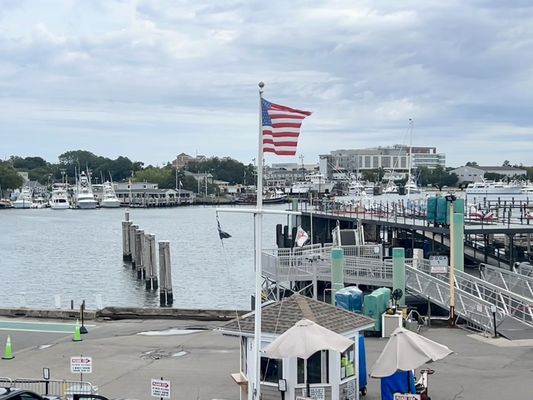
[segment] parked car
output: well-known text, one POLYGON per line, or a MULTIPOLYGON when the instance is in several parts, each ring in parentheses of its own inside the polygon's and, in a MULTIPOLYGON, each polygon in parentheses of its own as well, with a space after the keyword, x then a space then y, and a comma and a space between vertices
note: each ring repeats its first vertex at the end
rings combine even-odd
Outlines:
MULTIPOLYGON (((27 390, 18 388, 6 387, 0 387, 0 400, 62 400, 62 398, 57 396, 42 396, 34 392, 27 390)), ((72 400, 108 400, 106 397, 92 394, 72 394, 72 400)))
POLYGON ((44 397, 34 392, 27 390, 18 388, 4 387, 0 387, 0 400, 60 400, 60 397, 52 396, 48 396, 44 397))

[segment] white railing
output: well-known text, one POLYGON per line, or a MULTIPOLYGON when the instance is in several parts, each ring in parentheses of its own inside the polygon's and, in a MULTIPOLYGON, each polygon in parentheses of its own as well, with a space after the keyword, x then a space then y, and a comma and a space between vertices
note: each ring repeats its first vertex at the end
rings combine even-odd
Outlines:
MULTIPOLYGON (((406 288, 414 294, 427 299, 432 302, 446 309, 450 307, 450 301, 449 284, 444 280, 407 265, 406 266, 406 288)), ((469 323, 486 332, 492 332, 494 328, 492 312, 491 311, 491 303, 467 292, 456 290, 455 313, 459 316, 469 321, 469 323)), ((504 313, 501 309, 497 311, 497 321, 501 321, 504 316, 504 313)))
POLYGON ((517 263, 513 268, 514 272, 523 275, 530 277, 533 277, 533 265, 526 263, 517 263))
POLYGON ((488 282, 525 297, 529 298, 533 304, 533 277, 527 276, 486 264, 480 264, 480 271, 483 279, 488 282))

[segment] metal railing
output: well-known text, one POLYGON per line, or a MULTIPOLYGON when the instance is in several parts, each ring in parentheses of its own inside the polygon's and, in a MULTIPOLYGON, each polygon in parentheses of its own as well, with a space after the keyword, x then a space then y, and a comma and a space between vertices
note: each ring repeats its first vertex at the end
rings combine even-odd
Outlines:
MULTIPOLYGON (((496 306, 496 318, 498 323, 507 315, 533 327, 533 300, 513 291, 514 287, 501 287, 460 271, 455 272, 456 299, 455 310, 458 315, 480 329, 491 333, 494 328, 491 306, 496 306)), ((266 277, 274 282, 331 280, 331 248, 318 248, 311 251, 284 256, 277 256, 278 250, 263 253, 263 271, 266 277)), ((406 289, 411 292, 445 308, 449 308, 449 273, 432 274, 429 260, 416 258, 406 260, 406 289)), ((393 261, 372 257, 358 257, 349 255, 345 257, 344 272, 344 283, 383 286, 392 286, 393 261)), ((291 254, 288 249, 280 254, 291 254)))
POLYGON ((490 265, 481 263, 479 268, 483 279, 484 280, 495 285, 525 297, 531 300, 533 304, 533 277, 506 270, 490 265))
POLYGON ((494 305, 498 308, 503 310, 506 314, 533 327, 533 301, 521 295, 499 287, 495 285, 460 271, 456 271, 455 276, 456 287, 462 290, 470 293, 494 305))
MULTIPOLYGON (((449 283, 438 277, 424 272, 406 264, 406 289, 412 293, 426 299, 448 310, 450 304, 449 283)), ((458 289, 454 292, 456 296, 455 307, 456 314, 466 320, 472 325, 485 332, 492 332, 494 327, 491 309, 491 303, 465 291, 458 289)), ((505 313, 501 309, 497 311, 497 321, 501 321, 505 313)))
POLYGON ((518 274, 530 277, 533 277, 533 265, 523 262, 521 263, 516 263, 513 268, 514 272, 518 273, 518 274))
POLYGON ((56 380, 52 380, 25 378, 18 378, 0 377, 0 386, 24 389, 29 390, 42 395, 51 396, 58 396, 65 399, 72 399, 73 394, 97 394, 98 390, 96 386, 93 386, 90 382, 84 381, 56 380))

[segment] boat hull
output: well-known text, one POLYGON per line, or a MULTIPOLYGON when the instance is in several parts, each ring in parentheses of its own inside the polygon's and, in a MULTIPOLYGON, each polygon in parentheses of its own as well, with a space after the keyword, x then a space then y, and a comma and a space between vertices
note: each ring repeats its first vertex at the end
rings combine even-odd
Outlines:
POLYGON ((97 202, 94 200, 80 200, 82 201, 78 201, 77 207, 80 209, 96 209, 97 205, 97 202))
POLYGON ((17 201, 13 202, 13 207, 17 209, 26 209, 31 208, 33 204, 31 201, 27 200, 15 200, 17 201))
POLYGON ((104 200, 100 203, 100 207, 103 208, 119 208, 120 206, 120 201, 118 200, 104 200))

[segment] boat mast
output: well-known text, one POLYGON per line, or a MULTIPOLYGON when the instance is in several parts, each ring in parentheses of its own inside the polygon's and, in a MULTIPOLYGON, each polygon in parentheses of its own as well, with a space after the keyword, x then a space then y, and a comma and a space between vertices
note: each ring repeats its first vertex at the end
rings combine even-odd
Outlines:
POLYGON ((409 196, 410 195, 411 187, 411 183, 412 175, 411 177, 412 161, 412 139, 413 125, 413 121, 410 117, 409 120, 409 130, 410 136, 409 147, 408 168, 407 190, 407 195, 409 196))

